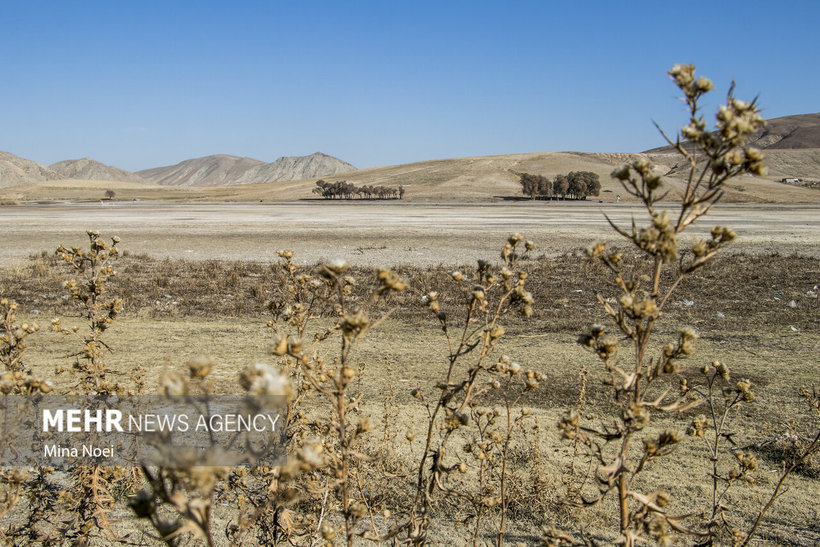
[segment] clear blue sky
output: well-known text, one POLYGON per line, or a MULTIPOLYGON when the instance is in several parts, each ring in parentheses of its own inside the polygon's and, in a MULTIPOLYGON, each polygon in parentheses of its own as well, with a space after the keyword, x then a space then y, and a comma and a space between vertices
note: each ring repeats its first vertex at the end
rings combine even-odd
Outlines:
POLYGON ((0 149, 45 164, 86 156, 133 171, 218 152, 272 161, 281 155, 302 155, 322 150, 363 168, 437 158, 558 150, 635 152, 662 144, 651 120, 674 132, 683 121, 683 107, 665 73, 674 63, 695 63, 700 73, 715 80, 714 105, 724 95, 732 78, 738 81, 737 97, 759 97, 767 117, 820 111, 820 1, 767 2, 651 2, 313 1, 0 1, 0 149))

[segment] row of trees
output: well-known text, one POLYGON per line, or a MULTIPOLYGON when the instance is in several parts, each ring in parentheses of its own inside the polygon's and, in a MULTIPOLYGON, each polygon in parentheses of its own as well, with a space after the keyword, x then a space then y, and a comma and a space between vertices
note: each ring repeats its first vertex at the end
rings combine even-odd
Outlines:
POLYGON ((565 175, 559 174, 552 179, 539 175, 520 173, 520 182, 523 194, 533 199, 554 199, 559 198, 584 199, 588 196, 596 196, 600 194, 601 185, 599 175, 588 171, 574 171, 565 175))
POLYGON ((345 181, 328 182, 320 179, 316 183, 316 188, 313 189, 313 193, 318 194, 327 199, 350 199, 357 197, 364 199, 403 199, 405 191, 404 187, 400 184, 397 188, 375 185, 366 185, 359 187, 352 183, 345 181))

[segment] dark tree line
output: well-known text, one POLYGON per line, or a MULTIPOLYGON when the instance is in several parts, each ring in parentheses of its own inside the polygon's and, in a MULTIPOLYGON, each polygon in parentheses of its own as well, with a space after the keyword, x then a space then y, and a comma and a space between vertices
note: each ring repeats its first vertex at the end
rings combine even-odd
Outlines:
POLYGON ((520 182, 523 194, 533 199, 584 199, 588 196, 599 196, 601 187, 599 175, 588 171, 574 171, 565 175, 559 174, 552 179, 539 175, 520 173, 520 182))
POLYGON ((345 181, 340 181, 330 182, 322 180, 317 180, 313 193, 318 194, 327 199, 352 199, 356 197, 363 199, 403 199, 405 192, 404 186, 400 185, 396 188, 376 185, 366 185, 359 187, 352 183, 345 181))

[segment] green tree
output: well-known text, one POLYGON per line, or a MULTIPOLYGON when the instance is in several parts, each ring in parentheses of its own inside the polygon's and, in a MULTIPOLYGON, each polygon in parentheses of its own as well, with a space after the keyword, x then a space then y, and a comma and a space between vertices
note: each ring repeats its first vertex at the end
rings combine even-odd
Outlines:
POLYGON ((569 181, 565 175, 557 175, 553 182, 553 192, 555 196, 561 195, 562 199, 566 197, 569 187, 569 181))

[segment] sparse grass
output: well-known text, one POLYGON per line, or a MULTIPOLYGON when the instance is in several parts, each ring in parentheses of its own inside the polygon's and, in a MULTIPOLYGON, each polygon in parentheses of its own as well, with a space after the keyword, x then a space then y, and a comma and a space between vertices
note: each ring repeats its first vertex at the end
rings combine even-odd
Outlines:
MULTIPOLYGON (((679 326, 694 324, 702 334, 697 350, 705 356, 719 355, 738 374, 754 383, 759 401, 747 407, 736 426, 757 432, 749 440, 762 446, 753 450, 761 464, 760 493, 770 484, 789 445, 777 440, 786 414, 799 415, 804 408, 796 389, 816 382, 814 363, 801 357, 820 348, 817 300, 806 295, 820 279, 820 260, 802 257, 742 256, 716 260, 680 290, 696 304, 670 307, 670 333, 679 326), (726 318, 714 318, 715 309, 724 312, 726 318), (795 309, 788 306, 793 298, 799 303, 795 309)), ((120 288, 132 286, 132 296, 124 299, 124 311, 106 334, 115 351, 106 358, 110 370, 127 375, 136 364, 146 369, 145 385, 157 386, 163 370, 187 371, 186 362, 199 354, 213 356, 215 388, 222 393, 237 386, 233 380, 239 371, 266 357, 271 343, 263 300, 243 290, 258 283, 267 288, 274 276, 270 265, 253 263, 168 261, 130 255, 117 262, 118 275, 109 281, 112 294, 124 295, 120 288), (240 289, 211 294, 210 282, 224 288, 235 271, 240 289), (169 287, 153 289, 154 279, 170 264, 169 287), (178 301, 182 309, 171 313, 170 302, 178 301)), ((585 257, 569 255, 555 259, 530 261, 531 273, 528 284, 538 304, 530 321, 509 317, 504 352, 545 376, 539 387, 522 399, 540 425, 538 433, 528 432, 530 444, 536 437, 543 460, 544 491, 518 492, 510 511, 510 541, 534 542, 542 524, 576 523, 600 534, 608 508, 581 514, 560 505, 560 478, 569 464, 572 449, 561 444, 553 425, 563 409, 576 404, 579 366, 589 369, 588 386, 599 386, 606 376, 594 370, 595 357, 579 352, 574 338, 581 329, 600 315, 591 288, 600 283, 585 257)), ((375 443, 367 452, 380 457, 393 473, 417 459, 420 444, 407 442, 404 435, 417 429, 423 413, 410 391, 425 386, 447 363, 437 356, 446 354, 446 345, 420 302, 423 291, 453 283, 450 268, 430 270, 406 268, 400 274, 412 283, 406 292, 393 296, 400 305, 394 315, 364 339, 353 357, 354 363, 367 363, 356 390, 375 426, 374 439, 381 439, 385 416, 395 433, 392 443, 375 443), (386 377, 392 378, 391 415, 385 415, 386 377)), ((20 303, 20 321, 31 322, 65 314, 68 306, 60 295, 64 293, 58 260, 38 255, 19 268, 0 270, 0 288, 20 303)), ((764 540, 782 544, 809 545, 820 533, 805 527, 813 518, 807 496, 818 485, 814 463, 796 475, 795 482, 773 511, 774 527, 765 531, 764 540)), ((75 348, 69 338, 41 333, 30 339, 26 362, 41 377, 51 378, 58 390, 68 387, 72 379, 52 373, 75 348)), ((406 479, 380 481, 378 473, 363 475, 381 500, 407 501, 412 484, 406 479)), ((468 527, 451 528, 450 519, 458 515, 447 509, 431 524, 430 537, 457 543, 470 538, 468 527)), ((612 410, 612 404, 596 396, 592 387, 586 412, 601 415, 612 410)), ((522 471, 533 462, 531 450, 520 448, 512 460, 513 469, 522 471)), ((697 469, 687 462, 665 480, 673 487, 697 469)), ((674 455, 676 461, 700 454, 698 444, 693 442, 674 455)), ((216 505, 214 518, 220 527, 232 518, 228 508, 216 505)), ((751 499, 734 499, 750 516, 754 508, 751 499)), ((126 520, 118 525, 130 531, 138 524, 126 520)), ((325 318, 319 324, 329 326, 332 318, 325 318)), ((356 291, 366 291, 366 281, 356 291)))
MULTIPOLYGON (((668 312, 672 322, 694 326, 707 337, 723 337, 727 326, 732 330, 751 332, 759 326, 766 326, 790 336, 792 325, 800 332, 820 330, 820 300, 814 296, 820 293, 820 259, 805 256, 755 255, 718 256, 696 276, 684 280, 680 287, 681 299, 672 301, 668 312)), ((282 282, 281 274, 276 267, 265 263, 225 261, 195 261, 158 259, 145 255, 126 254, 117 263, 118 276, 110 280, 111 291, 123 299, 123 317, 160 318, 266 318, 264 301, 271 297, 271 288, 282 282)), ((577 333, 597 317, 599 304, 593 290, 600 287, 604 297, 615 297, 615 290, 606 288, 606 275, 579 253, 552 258, 538 258, 526 262, 525 268, 533 278, 529 289, 539 304, 527 323, 551 332, 577 333)), ((64 296, 63 282, 69 277, 57 257, 44 254, 30 257, 25 264, 0 270, 0 290, 25 311, 36 310, 47 316, 64 314, 71 304, 64 296)), ((460 268, 424 268, 400 267, 396 271, 410 282, 407 291, 390 297, 387 305, 399 305, 393 317, 421 323, 428 314, 418 303, 424 294, 439 287, 443 304, 452 303, 457 284, 450 275, 454 270, 473 271, 475 266, 467 265, 460 268)), ((354 288, 353 298, 361 298, 370 287, 368 278, 364 278, 362 284, 354 288)), ((512 325, 524 325, 522 318, 510 317, 512 325)), ((366 268, 350 268, 353 274, 360 275, 366 268)), ((312 271, 314 266, 299 266, 301 271, 312 271)))

